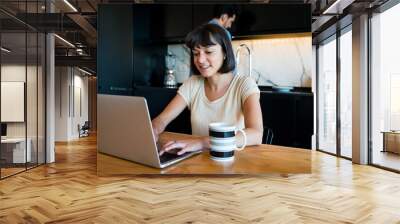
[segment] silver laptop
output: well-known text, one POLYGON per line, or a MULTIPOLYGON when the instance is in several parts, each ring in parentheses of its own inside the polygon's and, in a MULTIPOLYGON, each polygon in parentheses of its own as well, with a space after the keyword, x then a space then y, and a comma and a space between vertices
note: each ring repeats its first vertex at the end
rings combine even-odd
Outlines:
POLYGON ((97 94, 97 147, 99 152, 114 156, 146 165, 159 168, 163 168, 178 162, 200 152, 190 152, 179 156, 172 153, 165 153, 161 156, 159 156, 157 145, 153 135, 152 127, 147 105, 145 98, 141 97, 112 95, 97 94))

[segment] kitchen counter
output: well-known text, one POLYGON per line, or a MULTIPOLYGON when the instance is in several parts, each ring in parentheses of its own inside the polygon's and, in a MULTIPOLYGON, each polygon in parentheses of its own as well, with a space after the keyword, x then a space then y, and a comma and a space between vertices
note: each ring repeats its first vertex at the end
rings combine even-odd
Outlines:
POLYGON ((261 94, 266 94, 283 95, 290 95, 307 96, 313 96, 313 93, 311 92, 295 91, 287 91, 289 92, 284 91, 268 90, 262 90, 260 89, 261 94))

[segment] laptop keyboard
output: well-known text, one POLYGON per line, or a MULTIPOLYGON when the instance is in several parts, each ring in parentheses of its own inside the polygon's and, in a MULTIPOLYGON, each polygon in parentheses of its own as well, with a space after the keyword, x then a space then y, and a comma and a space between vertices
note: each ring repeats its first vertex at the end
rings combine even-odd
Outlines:
POLYGON ((181 155, 178 155, 174 153, 170 153, 166 152, 164 153, 162 153, 164 154, 160 156, 160 163, 162 164, 179 158, 185 156, 191 152, 187 152, 181 155))

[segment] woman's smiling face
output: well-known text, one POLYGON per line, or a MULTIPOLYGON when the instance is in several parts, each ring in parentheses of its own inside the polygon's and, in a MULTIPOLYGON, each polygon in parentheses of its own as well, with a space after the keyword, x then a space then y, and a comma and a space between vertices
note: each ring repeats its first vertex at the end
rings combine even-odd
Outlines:
POLYGON ((218 73, 218 72, 222 65, 224 60, 225 55, 224 54, 222 50, 222 47, 218 44, 214 44, 216 45, 210 45, 205 47, 201 46, 195 47, 192 51, 194 63, 196 67, 202 76, 206 78, 218 73))

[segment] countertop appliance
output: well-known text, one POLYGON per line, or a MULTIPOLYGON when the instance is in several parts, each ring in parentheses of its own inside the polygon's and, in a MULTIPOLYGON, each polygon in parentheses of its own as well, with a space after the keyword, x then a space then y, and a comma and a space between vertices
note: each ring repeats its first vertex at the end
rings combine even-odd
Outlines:
POLYGON ((168 88, 176 88, 177 84, 175 74, 176 59, 176 55, 173 54, 169 52, 165 57, 166 69, 167 67, 166 74, 164 80, 164 86, 168 88))

